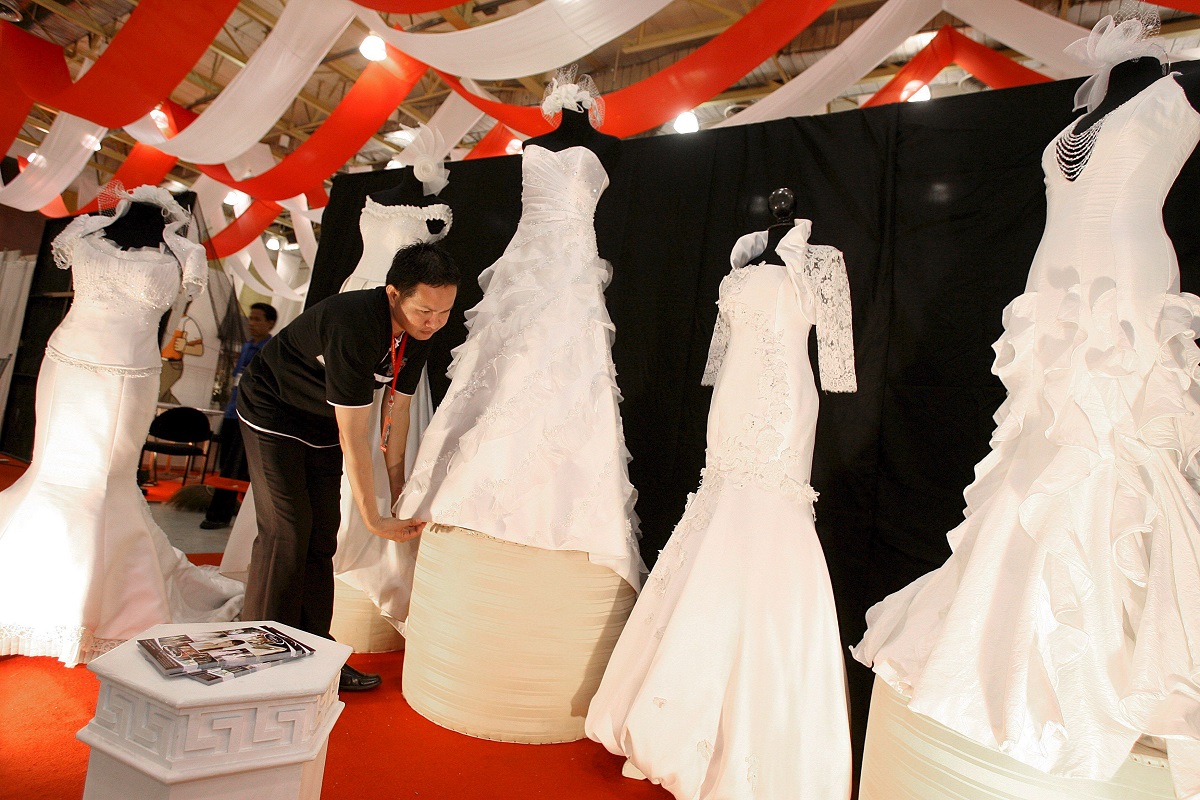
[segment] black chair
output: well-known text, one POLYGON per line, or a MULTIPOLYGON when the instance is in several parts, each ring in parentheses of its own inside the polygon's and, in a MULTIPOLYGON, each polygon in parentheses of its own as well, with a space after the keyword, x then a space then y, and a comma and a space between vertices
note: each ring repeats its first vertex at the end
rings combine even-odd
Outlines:
POLYGON ((213 435, 207 416, 197 408, 181 407, 167 409, 154 418, 149 428, 149 437, 141 450, 143 455, 148 452, 152 454, 151 471, 151 483, 157 482, 157 455, 186 456, 187 462, 181 485, 185 485, 196 456, 204 456, 204 464, 201 476, 202 483, 207 472, 208 454, 206 447, 213 435))

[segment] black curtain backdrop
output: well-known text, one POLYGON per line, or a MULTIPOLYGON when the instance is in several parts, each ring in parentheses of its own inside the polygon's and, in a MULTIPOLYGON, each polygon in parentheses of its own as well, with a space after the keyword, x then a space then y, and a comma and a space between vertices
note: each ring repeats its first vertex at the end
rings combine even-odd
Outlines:
MULTIPOLYGON (((987 453, 993 414, 1006 392, 990 370, 1004 306, 1022 290, 1046 217, 1041 152, 1069 121, 1077 80, 697 133, 626 141, 596 216, 599 252, 615 266, 606 301, 618 331, 613 353, 624 398, 621 406, 648 563, 652 563, 677 522, 704 463, 706 417, 711 393, 699 383, 716 314, 715 301, 736 238, 771 223, 765 197, 780 185, 797 192, 797 214, 813 220, 813 241, 844 251, 853 299, 858 393, 822 395, 812 482, 819 493, 817 525, 832 578, 845 645, 857 643, 865 629, 864 614, 871 605, 943 562, 949 552, 945 534, 962 520, 962 490, 973 480, 973 467, 987 453)), ((508 157, 451 164, 449 184, 438 199, 452 206, 455 224, 443 243, 464 270, 464 282, 451 323, 436 338, 429 369, 436 399, 445 393, 449 351, 465 338, 462 312, 482 297, 474 278, 501 255, 520 215, 520 159, 508 157)), ((335 292, 362 254, 357 220, 367 194, 394 187, 410 203, 427 204, 409 170, 337 176, 325 216, 309 302, 335 292)), ((1184 291, 1200 289, 1200 237, 1193 210, 1200 206, 1200 157, 1189 160, 1166 205, 1163 216, 1180 258, 1184 291)), ((856 751, 860 755, 873 673, 847 658, 856 751)))

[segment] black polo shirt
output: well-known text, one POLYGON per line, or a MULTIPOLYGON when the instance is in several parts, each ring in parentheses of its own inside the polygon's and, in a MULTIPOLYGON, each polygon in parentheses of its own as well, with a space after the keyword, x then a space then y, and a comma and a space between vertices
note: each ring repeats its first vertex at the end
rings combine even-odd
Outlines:
MULTIPOLYGON (((240 379, 236 407, 239 418, 256 429, 298 439, 314 447, 330 447, 338 444, 338 429, 334 406, 359 407, 371 405, 375 388, 391 384, 392 367, 391 360, 392 327, 385 287, 335 294, 313 305, 272 338, 249 364, 240 379)), ((407 337, 404 358, 396 383, 396 391, 410 396, 416 391, 431 343, 407 337)))

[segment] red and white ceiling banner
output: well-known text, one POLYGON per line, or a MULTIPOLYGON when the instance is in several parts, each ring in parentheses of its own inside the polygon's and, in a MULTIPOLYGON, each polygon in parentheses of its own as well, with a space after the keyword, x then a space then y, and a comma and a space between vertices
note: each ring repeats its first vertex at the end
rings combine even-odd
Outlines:
MULTIPOLYGON (((484 118, 485 114, 460 95, 451 92, 426 125, 439 134, 444 145, 444 151, 429 153, 437 159, 445 158, 456 145, 484 118)), ((482 94, 484 93, 482 89, 468 80, 472 87, 482 94)), ((399 160, 407 164, 402 153, 399 160)))
POLYGON ((1087 65, 1062 52, 1070 42, 1087 35, 1087 30, 1014 0, 992 0, 982 4, 974 0, 889 0, 843 42, 798 76, 753 105, 713 127, 729 127, 821 112, 827 104, 881 63, 941 11, 952 13, 976 29, 1045 64, 1047 73, 1057 77, 1072 77, 1088 73, 1087 65))
MULTIPOLYGON (((765 0, 724 32, 676 63, 637 83, 606 95, 604 132, 624 138, 654 128, 720 93, 780 50, 833 4, 833 0, 765 0)), ((550 131, 550 126, 542 116, 540 108, 510 105, 479 97, 455 77, 439 72, 445 82, 483 111, 509 127, 531 136, 550 131)))
POLYGON ((218 164, 236 157, 262 139, 284 113, 353 18, 356 6, 346 0, 292 0, 286 6, 275 27, 247 61, 246 65, 218 95, 202 114, 178 134, 168 137, 150 114, 124 127, 135 139, 196 164, 218 164))
POLYGON ((26 168, 16 177, 0 189, 0 203, 25 211, 37 211, 60 196, 71 184, 83 169, 107 132, 106 128, 69 113, 59 113, 37 151, 29 156, 26 168))
POLYGON ((547 72, 580 59, 635 27, 668 5, 672 0, 544 0, 538 5, 487 25, 446 33, 409 33, 393 29, 374 11, 360 8, 358 16, 373 32, 398 49, 439 70, 459 76, 493 80, 516 78, 547 72))

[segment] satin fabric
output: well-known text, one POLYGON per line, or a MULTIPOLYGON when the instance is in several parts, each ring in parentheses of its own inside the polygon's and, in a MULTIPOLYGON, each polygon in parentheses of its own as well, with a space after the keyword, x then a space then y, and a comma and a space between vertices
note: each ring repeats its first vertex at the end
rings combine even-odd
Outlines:
POLYGON ((1179 291, 1178 262, 1162 221, 1162 201, 1200 136, 1200 118, 1173 77, 1166 75, 1105 117, 1089 158, 1075 182, 1067 180, 1055 159, 1056 141, 1043 152, 1049 206, 1046 226, 1023 293, 1007 307, 993 369, 1009 391, 997 414, 991 452, 976 468, 976 481, 965 491, 967 520, 948 534, 953 553, 945 564, 870 609, 867 632, 854 654, 897 690, 913 697, 909 708, 1033 767, 1058 775, 1104 781, 1112 778, 1141 734, 1165 737, 1179 797, 1200 793, 1200 500, 1200 390, 1195 383, 1200 353, 1193 340, 1200 327, 1200 298, 1179 291))

